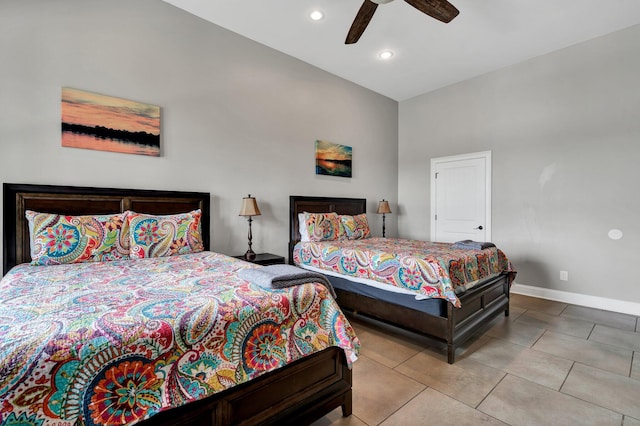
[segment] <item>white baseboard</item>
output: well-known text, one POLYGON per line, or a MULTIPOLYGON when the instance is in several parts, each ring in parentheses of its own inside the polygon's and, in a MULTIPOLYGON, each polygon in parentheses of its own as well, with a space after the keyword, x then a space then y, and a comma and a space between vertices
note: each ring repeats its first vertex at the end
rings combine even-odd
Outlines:
POLYGON ((599 309, 640 316, 640 303, 626 301, 586 295, 551 289, 520 284, 514 282, 511 288, 512 293, 535 297, 599 309))

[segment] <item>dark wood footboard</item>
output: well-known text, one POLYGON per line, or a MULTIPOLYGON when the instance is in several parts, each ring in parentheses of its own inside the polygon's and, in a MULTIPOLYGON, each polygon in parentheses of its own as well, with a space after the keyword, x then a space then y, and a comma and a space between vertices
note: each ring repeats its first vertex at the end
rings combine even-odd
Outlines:
POLYGON ((475 334, 485 325, 500 314, 509 315, 509 302, 510 286, 515 276, 515 272, 507 272, 497 277, 467 291, 460 298, 462 308, 455 308, 452 304, 448 304, 446 341, 447 345, 447 357, 448 363, 453 364, 455 360, 455 351, 457 347, 475 334))
POLYGON ((332 347, 304 358, 273 372, 205 399, 160 413, 140 424, 145 426, 160 425, 172 426, 183 425, 304 425, 309 424, 336 408, 341 407, 344 416, 351 416, 352 402, 352 371, 348 368, 343 349, 332 347))
POLYGON ((336 289, 337 300, 341 308, 359 315, 364 315, 401 328, 415 332, 447 345, 447 362, 453 364, 455 360, 455 352, 459 345, 466 341, 490 321, 501 313, 508 315, 509 309, 509 288, 515 274, 511 272, 502 274, 469 290, 459 297, 462 307, 457 309, 449 302, 447 309, 447 316, 441 316, 433 315, 388 302, 339 289, 336 289))

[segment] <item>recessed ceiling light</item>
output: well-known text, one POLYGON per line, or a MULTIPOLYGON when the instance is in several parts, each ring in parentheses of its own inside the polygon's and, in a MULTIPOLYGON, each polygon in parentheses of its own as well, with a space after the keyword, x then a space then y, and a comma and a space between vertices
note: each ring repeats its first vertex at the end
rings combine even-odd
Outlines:
POLYGON ((393 57, 394 55, 393 51, 387 50, 383 50, 385 51, 381 51, 378 55, 380 59, 387 60, 393 57))
POLYGON ((324 18, 324 14, 322 11, 318 10, 313 10, 309 15, 310 18, 315 21, 318 21, 324 18))

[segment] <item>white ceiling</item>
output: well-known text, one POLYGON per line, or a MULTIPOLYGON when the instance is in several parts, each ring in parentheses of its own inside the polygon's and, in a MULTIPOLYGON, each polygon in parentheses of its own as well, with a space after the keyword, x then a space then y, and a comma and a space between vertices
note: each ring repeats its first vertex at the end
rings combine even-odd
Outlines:
POLYGON ((444 24, 429 17, 401 0, 381 5, 358 43, 346 46, 343 41, 363 0, 164 0, 169 3, 225 28, 391 98, 400 101, 519 62, 640 23, 640 0, 449 0, 461 11, 450 24, 444 24), (314 23, 307 15, 314 9, 319 9, 326 14, 323 20, 314 23), (385 48, 396 52, 392 60, 382 61, 376 55, 385 48))

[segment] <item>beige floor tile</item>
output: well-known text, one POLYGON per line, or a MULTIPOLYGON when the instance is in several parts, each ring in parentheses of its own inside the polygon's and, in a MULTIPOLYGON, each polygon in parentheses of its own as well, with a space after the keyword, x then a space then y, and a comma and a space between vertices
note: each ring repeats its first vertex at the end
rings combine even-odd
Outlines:
POLYGON ((519 317, 516 322, 527 325, 570 335, 586 339, 594 328, 594 323, 568 317, 564 317, 555 315, 551 315, 534 311, 528 311, 519 317))
POLYGON ((406 339, 376 330, 370 329, 367 331, 361 331, 356 333, 361 343, 361 354, 366 356, 391 368, 395 367, 424 349, 422 346, 410 343, 406 339))
POLYGON ((446 346, 420 335, 359 316, 349 318, 361 340, 363 349, 359 360, 354 364, 353 415, 343 419, 339 408, 316 421, 312 426, 345 425, 357 426, 392 425, 503 424, 514 425, 593 425, 640 426, 640 416, 632 404, 640 399, 640 322, 637 317, 512 294, 510 318, 499 315, 456 351, 456 364, 446 364, 446 346))
POLYGON ((486 333, 490 329, 494 327, 499 324, 506 322, 512 322, 516 320, 519 316, 526 312, 526 310, 521 308, 511 306, 510 309, 510 315, 506 316, 503 314, 499 315, 495 318, 490 321, 484 328, 479 331, 481 333, 486 333))
POLYGON ((576 363, 570 373, 561 389, 562 392, 635 418, 640 418, 640 381, 627 377, 608 372, 578 363, 576 363))
POLYGON ((525 309, 545 313, 552 315, 560 315, 568 305, 564 303, 521 295, 512 293, 510 297, 510 305, 525 309))
POLYGON ((636 351, 640 351, 640 333, 630 331, 622 330, 600 325, 596 325, 588 340, 607 344, 621 348, 630 349, 636 351))
POLYGON ((575 337, 560 333, 546 332, 536 343, 533 347, 533 349, 578 362, 618 374, 627 376, 630 369, 633 351, 575 337))
POLYGON ((591 425, 604 426, 619 426, 622 421, 622 415, 576 398, 552 390, 548 388, 508 374, 483 402, 479 405, 478 410, 513 426, 565 425, 570 426, 576 425, 585 426, 591 425))
POLYGON ((637 380, 640 380, 640 352, 634 352, 634 353, 631 372, 631 377, 637 380))
POLYGON ((505 321, 498 323, 493 327, 487 331, 486 335, 505 340, 523 346, 530 347, 541 337, 545 330, 541 328, 521 323, 517 321, 505 321))
POLYGON ((527 311, 526 310, 526 309, 510 303, 509 311, 509 315, 508 317, 504 317, 504 315, 503 315, 498 318, 506 318, 513 321, 513 320, 517 319, 520 315, 527 311))
POLYGON ((574 305, 569 305, 561 314, 562 317, 569 317, 595 323, 612 327, 624 330, 635 331, 636 323, 636 316, 592 308, 574 305))
MULTIPOLYGON (((459 346, 460 350, 456 351, 456 362, 463 359, 467 358, 468 356, 494 339, 494 338, 485 333, 483 334, 474 336, 470 339, 459 346)), ((446 358, 443 359, 446 360, 446 358)))
POLYGON ((431 388, 428 388, 422 392, 381 424, 381 426, 410 426, 414 425, 429 426, 475 426, 479 425, 494 426, 504 426, 505 424, 458 401, 431 388))
POLYGON ((421 352, 399 366, 395 370, 472 407, 476 407, 506 373, 468 359, 462 359, 453 364, 449 364, 432 356, 425 352, 421 352))
POLYGON ((573 361, 521 346, 499 339, 492 339, 469 355, 470 359, 553 389, 558 391, 573 365, 573 361))
POLYGON ((313 426, 330 426, 328 425, 337 426, 367 426, 367 424, 352 414, 351 416, 343 418, 341 408, 337 408, 323 417, 319 419, 311 424, 313 426))
POLYGON ((640 426, 640 420, 638 420, 628 416, 626 416, 624 417, 623 426, 640 426))
POLYGON ((424 385, 385 366, 362 355, 354 365, 353 376, 353 414, 359 419, 370 425, 377 425, 396 411, 419 393, 425 389, 424 385))

